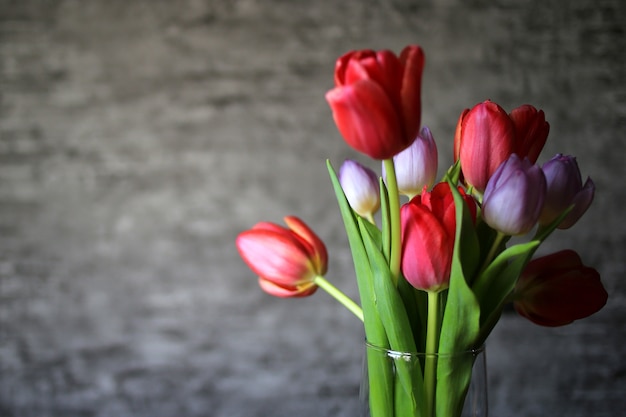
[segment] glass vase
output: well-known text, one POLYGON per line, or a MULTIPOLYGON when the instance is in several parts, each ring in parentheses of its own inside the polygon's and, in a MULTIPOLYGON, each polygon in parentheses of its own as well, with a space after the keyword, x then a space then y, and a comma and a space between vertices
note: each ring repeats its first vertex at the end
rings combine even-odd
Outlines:
POLYGON ((431 354, 393 351, 366 343, 360 391, 360 417, 488 417, 486 355, 484 346, 478 349, 449 354, 431 354))

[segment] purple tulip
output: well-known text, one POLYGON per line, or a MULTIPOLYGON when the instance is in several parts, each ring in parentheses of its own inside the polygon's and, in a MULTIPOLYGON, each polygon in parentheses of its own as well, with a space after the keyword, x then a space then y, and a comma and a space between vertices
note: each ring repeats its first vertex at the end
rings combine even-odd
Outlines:
POLYGON ((547 188, 546 200, 539 221, 540 225, 547 225, 551 223, 569 207, 575 205, 557 228, 566 229, 574 225, 578 220, 586 211, 590 205, 593 199, 595 191, 595 186, 592 180, 588 178, 583 186, 579 168, 575 157, 561 154, 558 154, 542 166, 543 171, 546 178, 547 188))
MULTIPOLYGON (((393 157, 396 173, 396 177, 399 193, 408 196, 410 200, 415 196, 422 193, 424 187, 430 188, 435 183, 438 166, 438 153, 436 144, 429 128, 424 125, 415 141, 406 149, 393 157)), ((386 172, 383 163, 383 178, 386 178, 386 172)))
POLYGON ((346 159, 340 168, 338 176, 341 185, 348 201, 353 210, 361 216, 371 220, 380 206, 379 183, 377 175, 370 169, 353 160, 346 159))
POLYGON ((544 203, 546 192, 546 182, 543 172, 539 166, 531 164, 527 158, 521 161, 516 154, 512 154, 504 163, 500 165, 488 182, 484 193, 482 211, 485 222, 494 229, 508 235, 520 235, 528 232, 536 225, 544 203))

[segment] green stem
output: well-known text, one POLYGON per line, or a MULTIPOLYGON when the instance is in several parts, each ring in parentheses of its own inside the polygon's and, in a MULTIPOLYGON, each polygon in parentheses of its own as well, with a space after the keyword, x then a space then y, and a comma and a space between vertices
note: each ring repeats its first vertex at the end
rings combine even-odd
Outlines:
POLYGON ((470 185, 468 189, 467 193, 475 197, 479 204, 482 204, 483 198, 483 194, 472 186, 470 185))
POLYGON ((506 236, 506 235, 498 231, 495 239, 486 258, 485 259, 483 264, 480 270, 480 272, 484 271, 491 262, 495 256, 498 249, 502 241, 506 236))
POLYGON ((362 309, 351 299, 322 276, 315 276, 314 283, 324 290, 344 306, 363 322, 364 318, 362 309))
POLYGON ((401 235, 400 212, 400 200, 393 159, 389 158, 384 160, 384 164, 386 173, 386 181, 388 190, 389 208, 391 235, 391 249, 390 253, 389 266, 394 285, 397 285, 400 273, 401 253, 401 235))
POLYGON ((426 395, 427 417, 433 417, 434 413, 436 378, 437 358, 439 327, 439 292, 428 291, 428 310, 425 365, 424 374, 425 391, 426 395))

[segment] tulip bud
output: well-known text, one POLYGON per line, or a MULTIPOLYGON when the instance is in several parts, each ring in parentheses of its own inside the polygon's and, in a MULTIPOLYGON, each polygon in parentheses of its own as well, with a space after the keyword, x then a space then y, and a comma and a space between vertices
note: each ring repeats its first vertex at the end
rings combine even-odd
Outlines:
POLYGON ((592 202, 595 191, 595 186, 592 180, 588 178, 583 186, 579 168, 575 157, 558 154, 543 165, 542 169, 546 178, 547 186, 546 200, 539 221, 540 225, 548 225, 573 204, 573 208, 558 226, 561 229, 566 229, 574 225, 578 220, 586 211, 592 202))
POLYGON ((455 137, 455 157, 460 158, 462 173, 467 183, 479 191, 484 191, 488 180, 496 170, 514 151, 514 126, 508 114, 496 103, 488 100, 478 104, 468 111, 464 111, 459 120, 455 137))
POLYGON ((530 105, 526 104, 514 109, 509 115, 514 125, 515 133, 515 143, 514 152, 521 158, 527 157, 532 164, 536 162, 538 157, 544 146, 549 132, 549 125, 545 120, 544 112, 530 105))
POLYGON ((542 209, 546 192, 546 181, 542 171, 538 166, 532 165, 528 159, 520 160, 517 155, 513 154, 500 166, 489 180, 483 198, 483 218, 488 225, 498 231, 507 235, 519 235, 524 234, 531 230, 536 224, 542 209))
POLYGON ((332 111, 335 122, 345 141, 353 148, 375 159, 383 160, 390 158, 410 145, 419 132, 421 113, 421 80, 424 63, 424 55, 420 46, 407 46, 398 57, 389 51, 374 51, 370 50, 352 51, 344 55, 337 60, 335 68, 335 88, 326 93, 326 99, 332 111))
POLYGON ((259 283, 262 289, 272 295, 279 297, 301 297, 313 294, 316 290, 317 286, 314 281, 316 277, 324 275, 327 269, 327 251, 325 245, 313 231, 303 222, 298 218, 290 216, 284 219, 288 228, 272 223, 266 222, 257 223, 252 229, 240 233, 236 240, 236 244, 242 258, 259 277, 259 283))
POLYGON ((583 265, 579 255, 571 250, 565 250, 539 258, 529 262, 518 281, 513 295, 514 307, 519 314, 537 324, 545 326, 561 326, 591 315, 600 310, 606 303, 608 295, 601 282, 599 273, 594 269, 583 265))
MULTIPOLYGON (((435 183, 438 166, 438 156, 437 147, 429 127, 423 127, 419 135, 411 146, 393 157, 394 161, 397 182, 399 193, 408 196, 410 200, 416 195, 420 194, 425 187, 429 188, 435 183)), ((386 180, 385 165, 383 164, 382 174, 386 180)))
POLYGON ((338 176, 341 185, 348 201, 353 210, 363 217, 371 220, 380 206, 379 180, 376 174, 370 169, 353 160, 345 160, 340 168, 338 176))

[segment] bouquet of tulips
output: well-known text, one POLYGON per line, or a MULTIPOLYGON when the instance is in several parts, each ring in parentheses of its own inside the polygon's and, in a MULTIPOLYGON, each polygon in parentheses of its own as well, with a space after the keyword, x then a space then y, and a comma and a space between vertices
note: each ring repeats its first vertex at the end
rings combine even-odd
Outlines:
MULTIPOLYGON (((506 305, 512 303, 517 313, 543 326, 560 326, 595 313, 606 303, 607 295, 596 270, 583 264, 578 254, 568 249, 532 260, 537 247, 555 230, 571 228, 591 204, 596 189, 590 178, 583 183, 575 157, 558 154, 540 166, 535 164, 550 132, 543 111, 526 104, 507 112, 489 99, 461 112, 454 137, 454 162, 437 183, 438 151, 430 129, 421 126, 421 80, 425 57, 420 46, 407 46, 398 56, 389 51, 360 50, 350 52, 337 59, 334 78, 335 87, 325 95, 339 131, 351 148, 381 163, 381 175, 353 160, 345 160, 337 174, 328 160, 327 166, 351 247, 361 303, 355 303, 325 278, 328 256, 324 243, 304 222, 296 217, 285 217, 286 227, 265 221, 238 235, 236 243, 242 258, 259 277, 260 287, 277 297, 308 297, 320 286, 363 321, 367 343, 400 352, 451 353, 480 348, 500 318, 506 305)), ((427 361, 416 377, 398 369, 395 376, 384 375, 375 364, 370 364, 370 412, 373 417, 403 416, 446 417, 459 416, 471 372, 471 362, 452 370, 427 361), (412 398, 399 400, 401 392, 412 398)))

